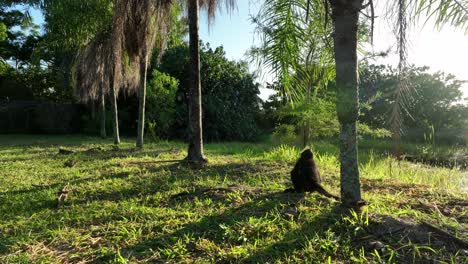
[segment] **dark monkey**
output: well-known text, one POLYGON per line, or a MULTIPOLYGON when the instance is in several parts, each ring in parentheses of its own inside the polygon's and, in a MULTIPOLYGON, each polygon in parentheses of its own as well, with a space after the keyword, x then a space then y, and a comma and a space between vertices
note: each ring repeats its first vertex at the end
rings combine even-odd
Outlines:
POLYGON ((333 195, 328 192, 322 187, 320 183, 321 181, 320 174, 313 158, 313 152, 309 149, 305 149, 301 154, 301 156, 295 165, 291 173, 291 178, 294 188, 290 188, 285 190, 285 192, 312 192, 316 191, 328 197, 334 198, 339 200, 339 197, 333 195))

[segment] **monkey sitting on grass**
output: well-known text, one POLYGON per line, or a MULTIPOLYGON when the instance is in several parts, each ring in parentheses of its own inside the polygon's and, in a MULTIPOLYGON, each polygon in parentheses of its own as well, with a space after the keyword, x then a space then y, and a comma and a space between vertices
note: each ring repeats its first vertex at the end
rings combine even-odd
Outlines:
POLYGON ((290 188, 285 190, 284 192, 312 192, 316 191, 325 196, 339 200, 340 198, 331 194, 324 189, 320 184, 321 180, 319 171, 313 158, 313 152, 309 149, 307 149, 302 152, 300 157, 296 164, 291 172, 291 178, 294 188, 290 188))

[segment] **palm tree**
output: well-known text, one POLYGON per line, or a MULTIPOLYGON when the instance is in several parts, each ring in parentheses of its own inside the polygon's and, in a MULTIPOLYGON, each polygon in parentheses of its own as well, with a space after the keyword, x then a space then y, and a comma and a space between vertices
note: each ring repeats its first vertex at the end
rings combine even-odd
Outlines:
MULTIPOLYGON (((200 77, 200 65, 199 42, 199 11, 200 7, 206 9, 210 20, 214 17, 216 9, 219 4, 217 0, 187 0, 187 6, 189 29, 189 55, 190 53, 189 66, 189 143, 187 161, 201 165, 207 162, 207 160, 204 154, 203 143, 202 109, 202 101, 200 77)), ((224 3, 228 10, 234 9, 235 4, 235 0, 225 0, 224 3)))
MULTIPOLYGON (((148 58, 157 44, 161 51, 167 32, 168 25, 167 20, 171 15, 172 0, 113 0, 113 6, 112 19, 108 26, 102 29, 86 47, 81 50, 77 58, 77 74, 78 93, 83 100, 96 98, 98 95, 108 93, 110 98, 113 119, 114 143, 120 144, 117 103, 117 98, 121 90, 128 94, 138 92, 139 98, 139 119, 137 143, 137 147, 143 147, 145 97, 146 91, 146 75, 148 64, 148 58), (100 91, 106 87, 108 91, 100 91)), ((103 96, 99 96, 102 104, 103 96)))
POLYGON ((331 1, 332 5, 332 18, 335 31, 334 34, 334 47, 337 94, 337 111, 340 124, 340 131, 339 138, 340 142, 341 186, 341 196, 342 202, 348 205, 355 204, 361 200, 361 194, 358 164, 357 133, 357 121, 359 108, 358 93, 357 52, 359 12, 361 8, 362 0, 352 0, 350 1, 331 1))
MULTIPOLYGON (((361 193, 358 164, 357 135, 356 123, 359 111, 358 90, 358 76, 357 53, 359 21, 359 14, 366 8, 370 9, 371 24, 371 35, 373 30, 374 9, 373 0, 369 0, 366 4, 363 0, 351 0, 347 1, 337 0, 328 0, 332 11, 331 15, 334 28, 334 46, 337 93, 337 110, 340 123, 340 137, 341 189, 342 203, 348 206, 355 206, 361 199, 361 193)), ((399 69, 399 83, 396 90, 396 95, 398 99, 396 104, 398 108, 405 107, 403 98, 407 89, 405 84, 406 60, 406 39, 408 18, 411 14, 417 16, 424 13, 428 16, 436 16, 436 24, 448 23, 468 29, 468 10, 458 1, 398 0, 393 7, 396 12, 396 26, 398 34, 398 47, 400 58, 399 69)), ((393 118, 398 122, 394 129, 398 131, 394 138, 399 140, 401 117, 399 115, 393 118)), ((400 113, 401 109, 395 112, 400 113)))
MULTIPOLYGON (((337 92, 337 110, 340 123, 340 132, 341 196, 342 203, 347 206, 353 207, 361 202, 361 194, 358 164, 357 132, 356 123, 359 111, 358 90, 358 77, 357 48, 359 43, 358 36, 358 30, 362 23, 359 19, 360 13, 368 9, 371 23, 371 36, 373 29, 374 9, 373 0, 364 1, 360 0, 265 0, 267 20, 262 23, 267 24, 283 14, 289 14, 282 17, 283 22, 295 20, 289 18, 294 11, 302 10, 298 13, 307 18, 309 15, 325 13, 324 25, 330 14, 333 24, 333 56, 334 54, 337 92)), ((406 27, 409 17, 416 17, 421 15, 434 16, 438 25, 448 23, 468 30, 468 10, 460 1, 406 0, 398 0, 393 7, 396 15, 396 26, 398 34, 398 42, 400 57, 400 83, 395 94, 399 97, 396 113, 401 113, 400 107, 404 107, 405 83, 406 37, 406 27)), ((289 69, 297 70, 295 59, 291 63, 291 59, 297 57, 298 51, 292 48, 302 45, 303 36, 305 32, 299 23, 299 27, 294 26, 292 30, 288 31, 288 35, 282 34, 270 34, 264 43, 277 43, 279 47, 285 47, 290 49, 279 48, 262 50, 267 52, 266 63, 274 69, 278 69, 282 78, 290 76, 289 69), (289 57, 287 53, 291 53, 289 57)), ((297 91, 293 82, 283 82, 285 91, 289 93, 292 99, 297 91)), ((393 137, 399 139, 398 133, 393 137)), ((394 119, 399 122, 399 116, 394 119)), ((395 127, 399 130, 398 122, 395 127)))

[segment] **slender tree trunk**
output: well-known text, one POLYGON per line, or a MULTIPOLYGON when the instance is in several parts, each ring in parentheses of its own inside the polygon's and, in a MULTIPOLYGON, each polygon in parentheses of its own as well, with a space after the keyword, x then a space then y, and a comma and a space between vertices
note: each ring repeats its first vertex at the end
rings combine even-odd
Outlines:
POLYGON ((189 50, 190 54, 189 77, 189 144, 187 160, 193 162, 201 164, 208 162, 204 155, 203 148, 202 119, 202 103, 201 94, 200 71, 199 40, 199 5, 198 0, 188 0, 188 7, 189 31, 189 50))
POLYGON ((111 75, 110 82, 111 86, 110 93, 113 120, 113 124, 114 142, 116 145, 120 144, 119 127, 118 116, 117 99, 117 95, 115 91, 116 89, 115 85, 114 74, 111 75))
MULTIPOLYGON (((307 120, 304 125, 303 132, 303 148, 306 148, 310 140, 310 131, 311 125, 309 120, 307 120)), ((307 97, 306 99, 307 107, 310 107, 311 105, 311 92, 312 87, 310 81, 310 79, 307 83, 307 97)), ((308 63, 306 68, 308 69, 308 63)))
POLYGON ((306 148, 310 140, 310 123, 311 122, 307 121, 303 129, 303 148, 306 148))
POLYGON ((90 100, 91 115, 91 119, 94 120, 95 120, 96 116, 96 111, 95 100, 90 100))
POLYGON ((398 0, 398 19, 399 23, 398 32, 398 51, 399 55, 398 74, 398 80, 395 92, 395 99, 394 104, 391 115, 392 123, 393 154, 395 158, 400 159, 401 157, 401 142, 402 116, 402 108, 404 107, 402 97, 405 91, 408 91, 406 76, 406 72, 407 68, 406 66, 407 52, 407 23, 408 25, 407 16, 407 0, 398 0))
POLYGON ((114 14, 112 19, 112 23, 111 38, 110 37, 111 45, 110 61, 109 63, 110 77, 109 81, 110 87, 110 94, 112 109, 113 122, 114 142, 116 145, 120 144, 119 128, 117 99, 119 90, 121 86, 122 70, 122 60, 123 56, 122 51, 122 35, 124 31, 123 21, 124 23, 124 15, 114 15, 116 14, 125 14, 126 10, 128 7, 128 0, 114 0, 114 14))
POLYGON ((138 95, 139 95, 139 103, 138 126, 137 137, 136 146, 138 148, 143 148, 144 131, 145 121, 145 109, 146 89, 146 85, 148 61, 148 55, 146 51, 144 51, 145 56, 143 65, 141 67, 141 83, 138 95))
POLYGON ((101 138, 105 138, 107 137, 106 130, 106 115, 105 100, 104 87, 102 84, 100 88, 99 101, 100 120, 100 134, 101 138))
POLYGON ((332 0, 332 17, 334 24, 335 33, 334 38, 334 50, 336 70, 337 100, 337 109, 340 126, 340 159, 341 167, 340 171, 341 179, 341 199, 344 206, 353 207, 361 200, 361 193, 358 163, 357 128, 357 121, 359 109, 358 91, 357 38, 359 15, 361 0, 332 0))

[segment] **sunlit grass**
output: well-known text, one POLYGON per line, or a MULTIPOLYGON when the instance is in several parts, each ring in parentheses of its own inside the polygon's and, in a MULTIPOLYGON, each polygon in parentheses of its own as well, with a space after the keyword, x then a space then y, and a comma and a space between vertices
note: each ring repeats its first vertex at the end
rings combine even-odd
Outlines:
MULTIPOLYGON (((374 230, 379 230, 378 217, 384 216, 416 222, 424 221, 432 223, 463 239, 468 239, 466 193, 462 192, 460 182, 466 173, 456 169, 438 168, 394 160, 380 147, 372 149, 367 146, 361 149, 360 167, 363 195, 369 203, 362 214, 343 216, 337 211, 339 203, 316 194, 296 195, 281 193, 289 185, 289 172, 302 149, 296 146, 246 143, 219 143, 206 145, 206 154, 211 162, 201 170, 193 170, 178 162, 150 163, 154 161, 181 160, 186 156, 186 144, 179 142, 160 142, 148 144, 143 151, 134 151, 134 140, 125 140, 117 150, 113 148, 111 141, 79 136, 56 137, 34 136, 0 136, 0 263, 53 263, 78 262, 112 263, 183 262, 296 263, 301 262, 316 263, 383 262, 398 263, 430 261, 435 260, 456 263, 463 261, 462 253, 447 247, 437 247, 396 233, 391 236, 377 237, 374 230), (69 183, 72 190, 63 208, 57 208, 57 192, 69 183), (369 249, 368 244, 375 240, 383 241, 386 250, 369 249), (75 151, 73 155, 58 155, 59 147, 75 151), (63 165, 71 160, 77 163, 71 167, 63 165), (86 151, 100 147, 95 153, 86 151)), ((339 173, 338 146, 326 141, 317 141, 312 145, 326 188, 339 195, 339 173)))

